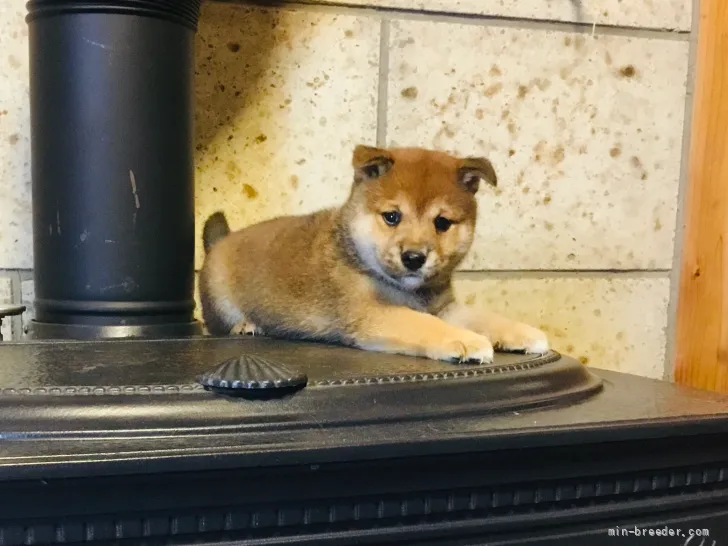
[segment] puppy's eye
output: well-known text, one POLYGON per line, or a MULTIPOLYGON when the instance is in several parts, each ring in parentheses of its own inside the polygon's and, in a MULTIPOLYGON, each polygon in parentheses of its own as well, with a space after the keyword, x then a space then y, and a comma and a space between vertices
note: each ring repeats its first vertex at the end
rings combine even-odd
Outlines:
POLYGON ((450 228, 453 223, 452 221, 442 216, 435 217, 434 223, 435 229, 439 232, 446 232, 450 228))
POLYGON ((380 176, 380 166, 378 165, 370 165, 363 168, 364 174, 369 178, 375 178, 379 176, 380 176))
POLYGON ((391 167, 391 162, 383 160, 378 161, 370 164, 363 167, 362 170, 367 178, 372 179, 378 178, 384 175, 391 167))
POLYGON ((382 217, 387 224, 391 226, 395 226, 399 224, 401 220, 401 213, 398 211, 389 211, 382 213, 382 217))

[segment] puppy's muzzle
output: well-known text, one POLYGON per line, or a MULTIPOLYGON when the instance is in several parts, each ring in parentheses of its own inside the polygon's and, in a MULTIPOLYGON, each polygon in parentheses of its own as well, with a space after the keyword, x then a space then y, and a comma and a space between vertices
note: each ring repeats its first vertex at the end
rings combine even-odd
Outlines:
POLYGON ((421 252, 413 251, 404 251, 401 255, 401 260, 404 267, 410 271, 417 271, 422 268, 427 258, 425 254, 421 252))

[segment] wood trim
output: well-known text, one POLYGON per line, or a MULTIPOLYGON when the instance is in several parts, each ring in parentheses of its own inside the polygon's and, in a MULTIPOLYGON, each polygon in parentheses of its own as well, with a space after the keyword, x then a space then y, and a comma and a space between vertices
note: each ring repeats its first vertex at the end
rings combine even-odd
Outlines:
POLYGON ((674 377, 677 383, 694 387, 728 393, 728 0, 700 0, 694 98, 692 120, 684 239, 677 310, 674 377))

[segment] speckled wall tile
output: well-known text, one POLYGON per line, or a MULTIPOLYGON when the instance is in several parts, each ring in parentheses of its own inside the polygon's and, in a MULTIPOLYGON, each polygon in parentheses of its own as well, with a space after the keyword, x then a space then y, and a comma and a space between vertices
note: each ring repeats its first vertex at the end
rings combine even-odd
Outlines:
MULTIPOLYGON (((197 101, 196 105, 197 147, 196 192, 197 229, 200 234, 205 219, 215 210, 224 209, 234 229, 278 215, 306 212, 340 202, 346 197, 350 182, 350 156, 356 142, 373 143, 376 135, 376 100, 378 81, 379 40, 379 21, 373 18, 284 10, 267 10, 209 3, 203 10, 197 44, 197 101)), ((199 234, 197 240, 197 268, 201 266, 202 252, 199 234)))
POLYGON ((466 278, 459 278, 455 287, 459 297, 468 304, 482 306, 543 328, 550 336, 552 345, 556 350, 580 359, 584 363, 595 367, 661 379, 664 373, 665 333, 669 292, 669 278, 607 278, 586 276, 582 278, 543 278, 503 279, 481 278, 479 274, 465 274, 466 278))
POLYGON ((671 267, 682 139, 688 57, 688 42, 533 30, 436 23, 394 21, 391 28, 388 138, 391 144, 429 146, 467 154, 484 154, 492 160, 501 179, 498 190, 481 190, 480 229, 467 268, 480 269, 667 269, 671 267))
POLYGON ((30 279, 21 282, 21 304, 26 306, 26 310, 22 316, 22 324, 23 332, 26 333, 34 317, 34 281, 30 279))
MULTIPOLYGON (((606 25, 690 31, 692 16, 692 0, 483 0, 343 0, 343 4, 363 6, 390 7, 430 12, 460 14, 473 14, 489 16, 570 22, 591 23, 606 25)), ((320 0, 309 0, 315 2, 320 0)))
POLYGON ((26 4, 9 0, 0 0, 0 49, 2 53, 0 65, 0 269, 27 268, 32 267, 32 241, 30 204, 30 166, 28 76, 27 26, 24 20, 26 4))
MULTIPOLYGON (((0 276, 0 304, 7 304, 12 303, 12 282, 10 278, 2 276, 0 276)), ((12 336, 12 330, 11 317, 3 319, 1 331, 3 340, 6 341, 11 340, 12 336)))

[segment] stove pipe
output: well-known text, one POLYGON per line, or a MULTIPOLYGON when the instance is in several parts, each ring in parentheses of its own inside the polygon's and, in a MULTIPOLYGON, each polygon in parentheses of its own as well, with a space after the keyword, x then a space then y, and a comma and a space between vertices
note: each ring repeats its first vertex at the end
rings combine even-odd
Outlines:
POLYGON ((71 1, 33 0, 27 3, 29 31, 33 227, 34 232, 35 320, 31 327, 31 337, 90 339, 137 336, 146 337, 182 336, 200 333, 200 324, 193 319, 194 255, 193 74, 194 37, 199 16, 200 0, 71 1))

